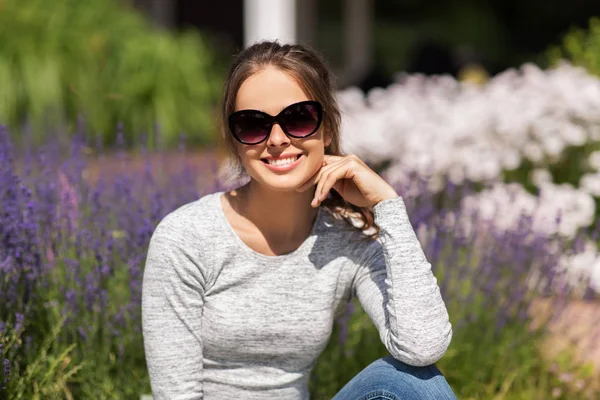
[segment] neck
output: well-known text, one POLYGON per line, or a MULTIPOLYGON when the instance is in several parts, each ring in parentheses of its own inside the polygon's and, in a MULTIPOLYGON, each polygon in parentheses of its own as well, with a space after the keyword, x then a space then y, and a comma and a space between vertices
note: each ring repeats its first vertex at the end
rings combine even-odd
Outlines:
POLYGON ((302 192, 290 191, 275 191, 262 187, 252 179, 248 184, 240 188, 241 210, 244 216, 252 222, 263 234, 267 238, 272 238, 277 241, 300 240, 306 238, 311 229, 318 210, 310 205, 314 195, 314 189, 302 192))

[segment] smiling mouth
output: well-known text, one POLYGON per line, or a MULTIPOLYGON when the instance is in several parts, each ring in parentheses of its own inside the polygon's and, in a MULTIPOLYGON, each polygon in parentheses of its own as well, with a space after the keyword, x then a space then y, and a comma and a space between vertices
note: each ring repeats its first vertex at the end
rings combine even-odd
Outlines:
POLYGON ((281 159, 270 160, 272 161, 270 163, 268 159, 263 158, 261 160, 262 162, 266 164, 277 166, 283 166, 288 165, 298 160, 302 155, 300 154, 294 157, 290 157, 280 160, 286 160, 286 162, 283 162, 277 161, 281 159))

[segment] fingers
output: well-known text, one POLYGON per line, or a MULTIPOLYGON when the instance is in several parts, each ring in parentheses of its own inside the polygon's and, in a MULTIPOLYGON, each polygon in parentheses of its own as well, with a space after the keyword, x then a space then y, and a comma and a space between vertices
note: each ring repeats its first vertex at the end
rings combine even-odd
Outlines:
POLYGON ((299 192, 303 192, 314 185, 314 184, 318 182, 323 173, 335 165, 334 163, 343 159, 343 157, 335 156, 331 156, 325 155, 322 167, 306 182, 295 190, 299 192))
POLYGON ((318 180, 322 172, 324 167, 321 167, 309 180, 302 185, 296 189, 296 191, 301 192, 303 192, 314 185, 318 180))
POLYGON ((335 162, 340 161, 344 159, 344 157, 340 156, 328 155, 324 155, 324 164, 327 165, 331 164, 335 162))
POLYGON ((348 170, 346 163, 338 163, 330 166, 331 168, 324 170, 318 182, 313 201, 310 203, 315 207, 319 205, 327 196, 330 190, 333 188, 337 181, 345 178, 347 174, 348 170))
POLYGON ((317 183, 317 186, 313 200, 310 204, 314 207, 317 207, 327 196, 329 192, 334 186, 338 180, 343 179, 346 174, 346 170, 340 170, 341 172, 334 173, 349 161, 351 161, 350 157, 335 156, 329 155, 324 155, 323 166, 306 182, 303 185, 296 189, 299 192, 303 192, 317 183))

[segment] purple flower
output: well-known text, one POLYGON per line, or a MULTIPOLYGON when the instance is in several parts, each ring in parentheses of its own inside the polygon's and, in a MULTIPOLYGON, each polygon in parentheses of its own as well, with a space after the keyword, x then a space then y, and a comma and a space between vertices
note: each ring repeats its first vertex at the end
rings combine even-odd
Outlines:
POLYGON ((79 326, 78 328, 78 332, 81 339, 85 341, 87 337, 85 330, 82 326, 79 326))
MULTIPOLYGON (((143 266, 149 240, 159 220, 172 210, 199 197, 198 178, 208 175, 207 185, 199 189, 203 193, 226 189, 217 178, 218 164, 214 159, 200 170, 180 154, 173 160, 166 160, 164 155, 147 151, 142 153, 144 160, 137 168, 128 164, 127 153, 121 148, 117 162, 97 163, 95 177, 82 154, 82 143, 74 138, 67 157, 60 155, 60 146, 49 146, 23 161, 11 148, 5 129, 0 129, 0 319, 10 322, 15 314, 15 331, 22 332, 26 320, 34 322, 38 304, 52 304, 70 316, 64 329, 66 337, 79 337, 81 342, 93 343, 98 337, 88 323, 99 324, 101 335, 106 335, 121 358, 128 342, 141 339, 141 301, 143 266), (45 293, 60 292, 58 298, 48 299, 45 293), (24 170, 14 167, 26 163, 24 170)), ((474 189, 467 184, 459 185, 447 181, 442 199, 429 193, 428 181, 416 174, 414 183, 399 189, 397 193, 411 193, 405 199, 412 225, 427 231, 422 243, 424 251, 439 279, 443 297, 453 310, 460 310, 461 314, 453 315, 458 330, 480 321, 482 307, 489 318, 489 329, 501 332, 512 324, 528 318, 530 288, 527 280, 532 266, 539 266, 544 281, 535 289, 545 293, 567 293, 568 288, 561 285, 562 274, 556 268, 561 255, 573 250, 566 245, 551 253, 548 238, 531 236, 532 218, 524 216, 514 230, 497 230, 475 212, 471 215, 461 211, 459 200, 474 189), (456 222, 471 220, 471 229, 456 222)), ((346 343, 349 320, 354 313, 352 299, 339 320, 339 343, 346 343)), ((35 345, 41 342, 34 329, 28 325, 26 342, 35 345)), ((580 249, 585 242, 580 237, 571 247, 580 249)), ((118 134, 120 143, 125 144, 122 125, 118 134)), ((4 322, 0 322, 0 334, 6 330, 4 322)), ((347 355, 352 355, 352 349, 344 349, 347 355)))
POLYGON ((118 358, 121 359, 123 358, 124 354, 124 347, 123 343, 119 343, 118 346, 118 358))
POLYGON ((24 315, 21 313, 16 313, 16 319, 14 328, 18 335, 19 334, 21 333, 23 329, 24 315))
POLYGON ((70 310, 74 311, 78 309, 77 299, 75 289, 73 288, 68 288, 70 289, 66 290, 65 296, 65 300, 66 304, 70 307, 70 310))
POLYGON ((76 189, 67 176, 61 171, 59 171, 58 176, 59 195, 60 201, 57 212, 64 221, 64 227, 71 232, 76 229, 79 216, 79 204, 78 195, 76 189))
POLYGON ((109 264, 103 264, 100 268, 100 272, 103 277, 107 277, 111 274, 112 270, 109 264))
POLYGON ((9 381, 10 375, 10 362, 8 359, 4 359, 3 364, 4 383, 6 383, 9 381))

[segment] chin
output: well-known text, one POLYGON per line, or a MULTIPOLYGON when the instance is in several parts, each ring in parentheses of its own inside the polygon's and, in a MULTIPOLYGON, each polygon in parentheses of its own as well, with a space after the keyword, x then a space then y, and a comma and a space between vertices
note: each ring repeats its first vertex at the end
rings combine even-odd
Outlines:
POLYGON ((294 191, 310 178, 309 176, 305 176, 302 174, 286 174, 278 175, 268 172, 264 173, 259 173, 252 174, 253 179, 262 186, 271 190, 281 192, 289 192, 294 191))
POLYGON ((302 181, 296 177, 292 177, 284 176, 286 177, 279 176, 281 177, 269 177, 265 179, 261 179, 260 182, 263 185, 274 191, 287 192, 295 191, 299 187, 302 185, 302 181))

